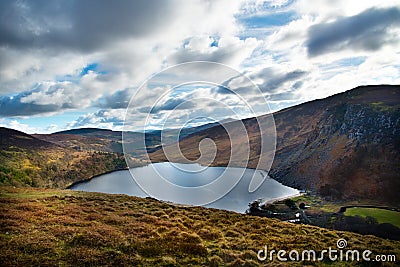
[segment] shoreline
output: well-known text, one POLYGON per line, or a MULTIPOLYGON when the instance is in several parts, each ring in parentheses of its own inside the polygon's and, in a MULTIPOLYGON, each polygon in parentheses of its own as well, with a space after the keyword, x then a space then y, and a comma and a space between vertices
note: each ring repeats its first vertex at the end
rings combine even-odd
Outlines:
MULTIPOLYGON (((232 211, 242 214, 245 214, 247 209, 250 204, 256 201, 263 204, 268 203, 272 203, 283 200, 288 199, 294 198, 302 195, 299 189, 291 188, 295 192, 286 192, 290 194, 282 196, 282 195, 274 198, 270 196, 265 192, 260 191, 258 199, 257 197, 253 199, 251 196, 245 198, 243 203, 242 203, 237 207, 232 209, 225 207, 213 207, 212 203, 208 203, 207 205, 201 205, 206 207, 232 211), (244 206, 241 208, 239 207, 244 206)), ((69 190, 75 190, 80 191, 79 186, 80 185, 88 182, 95 178, 108 174, 120 171, 129 170, 129 168, 122 168, 120 169, 112 170, 105 173, 99 174, 91 177, 87 179, 77 181, 69 185, 66 189, 69 190)), ((270 180, 280 184, 281 186, 288 187, 272 178, 268 176, 266 171, 262 170, 250 169, 253 170, 258 171, 262 174, 266 175, 270 180)), ((193 206, 183 203, 178 203, 167 201, 169 204, 188 206, 193 206)), ((158 199, 160 201, 164 201, 166 200, 158 199)), ((226 168, 226 167, 219 166, 219 167, 226 168)), ((132 195, 137 196, 136 193, 132 195)), ((235 168, 240 168, 238 167, 232 167, 235 168)), ((102 193, 107 193, 106 191, 102 193)))
POLYGON ((89 178, 73 182, 64 189, 68 189, 71 190, 73 186, 83 183, 88 182, 93 179, 103 175, 109 174, 115 172, 127 170, 129 170, 129 167, 125 167, 127 168, 122 168, 108 171, 100 174, 95 175, 89 178))
MULTIPOLYGON (((305 194, 300 192, 298 193, 290 196, 277 198, 267 200, 267 201, 260 202, 259 205, 262 206, 268 204, 272 204, 276 202, 283 201, 283 200, 290 199, 304 195, 305 194)), ((296 190, 298 190, 297 188, 296 190)))

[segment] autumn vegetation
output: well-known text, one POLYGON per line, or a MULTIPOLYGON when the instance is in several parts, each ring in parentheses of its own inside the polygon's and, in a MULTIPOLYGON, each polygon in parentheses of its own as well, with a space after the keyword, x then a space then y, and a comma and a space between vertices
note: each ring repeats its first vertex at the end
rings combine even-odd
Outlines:
MULTIPOLYGON (((400 255, 400 242, 346 232, 333 231, 312 226, 291 224, 272 219, 249 216, 227 211, 197 207, 187 207, 165 203, 152 199, 146 199, 121 195, 112 195, 97 193, 88 193, 65 190, 1 187, 0 202, 0 226, 2 230, 0 234, 0 261, 2 266, 190 266, 258 266, 262 263, 257 258, 257 252, 266 245, 271 249, 295 250, 310 249, 320 251, 329 247, 336 248, 336 242, 340 237, 348 241, 348 249, 371 250, 375 254, 389 253, 400 255)), ((307 264, 318 266, 332 266, 330 259, 320 262, 280 262, 276 260, 272 262, 264 262, 266 266, 303 266, 307 264)), ((340 266, 358 266, 360 262, 340 262, 340 266)), ((386 266, 395 266, 395 263, 387 263, 386 266)))

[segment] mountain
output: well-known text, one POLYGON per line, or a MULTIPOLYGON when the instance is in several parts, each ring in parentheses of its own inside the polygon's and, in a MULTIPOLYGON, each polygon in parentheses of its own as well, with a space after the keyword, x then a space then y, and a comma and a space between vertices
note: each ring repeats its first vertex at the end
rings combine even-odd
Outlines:
POLYGON ((107 136, 120 136, 121 132, 109 130, 108 129, 92 128, 76 128, 78 129, 73 129, 56 132, 53 134, 71 134, 78 135, 102 137, 107 136))
POLYGON ((282 133, 278 138, 276 158, 270 173, 272 177, 287 184, 315 190, 322 195, 336 199, 349 199, 372 198, 399 204, 400 200, 396 192, 400 185, 400 86, 367 86, 357 88, 324 100, 317 101, 290 109, 276 114, 277 132, 282 133), (288 125, 292 125, 288 132, 284 130, 288 125), (292 146, 286 145, 290 141, 292 146))
POLYGON ((93 128, 84 128, 74 129, 57 132, 50 134, 36 134, 32 136, 42 140, 57 144, 59 146, 71 148, 76 150, 89 151, 116 152, 119 153, 123 153, 122 142, 122 137, 124 138, 125 150, 134 156, 143 158, 146 153, 158 150, 161 144, 161 133, 164 144, 170 144, 176 142, 177 138, 183 138, 198 131, 213 127, 219 123, 210 123, 199 126, 180 129, 171 129, 146 131, 147 133, 126 131, 123 134, 122 131, 114 131, 105 129, 93 128))
MULTIPOLYGON (((15 130, 0 127, 0 185, 28 186, 41 187, 52 187, 63 188, 76 181, 86 179, 102 173, 126 167, 123 155, 119 153, 99 151, 80 150, 74 149, 65 145, 61 145, 57 142, 52 142, 40 139, 34 136, 15 130)), ((67 135, 67 139, 72 135, 67 135)))
MULTIPOLYGON (((31 135, 15 130, 0 127, 0 184, 19 186, 50 187, 64 188, 76 181, 87 179, 96 175, 115 170, 126 168, 125 159, 122 154, 122 142, 126 143, 125 150, 128 155, 130 166, 142 166, 149 162, 146 157, 147 151, 155 151, 161 146, 161 131, 147 132, 148 133, 114 131, 95 128, 87 128, 75 129, 48 134, 37 134, 31 135)), ((169 143, 174 141, 177 135, 186 136, 199 130, 211 127, 209 124, 197 127, 185 129, 179 132, 170 128, 163 133, 164 137, 163 142, 169 143)))
POLYGON ((0 149, 3 149, 8 148, 11 146, 15 146, 35 149, 40 148, 49 148, 54 147, 54 144, 41 140, 30 135, 16 130, 10 129, 4 127, 0 127, 0 149))
POLYGON ((73 129, 64 131, 56 132, 52 134, 40 134, 32 135, 38 138, 46 141, 54 143, 60 146, 65 147, 71 148, 75 150, 86 151, 92 151, 111 152, 122 153, 122 132, 96 128, 81 128, 77 129, 73 129))
MULTIPOLYGON (((398 194, 400 183, 400 86, 379 85, 377 86, 362 86, 324 99, 308 102, 279 111, 273 114, 275 120, 277 137, 275 158, 269 173, 271 177, 287 185, 303 189, 311 190, 327 198, 334 200, 365 200, 372 199, 379 202, 400 205, 398 194)), ((200 141, 205 138, 211 138, 217 146, 217 153, 212 165, 226 165, 229 161, 231 149, 230 140, 223 126, 216 126, 194 133, 181 140, 179 144, 184 156, 192 160, 197 159, 201 156, 198 147, 200 141)), ((257 121, 261 124, 267 123, 268 114, 257 118, 252 118, 240 121, 229 122, 229 128, 234 129, 244 125, 247 131, 250 142, 250 160, 247 164, 239 161, 232 162, 237 166, 255 168, 257 163, 257 159, 262 156, 259 151, 260 133, 257 121)), ((169 154, 169 159, 173 161, 185 161, 168 146, 164 148, 169 154)), ((151 154, 152 161, 165 161, 165 156, 162 149, 151 154)), ((210 152, 207 147, 202 152, 206 154, 210 152)), ((237 154, 235 158, 241 158, 237 154)))
POLYGON ((74 129, 52 133, 53 134, 35 134, 34 136, 42 140, 54 143, 60 146, 74 149, 80 151, 93 151, 123 153, 122 137, 124 134, 124 141, 131 154, 136 157, 142 157, 146 152, 146 146, 150 148, 155 147, 160 145, 160 133, 147 133, 144 137, 144 133, 136 132, 126 132, 95 128, 81 128, 77 129, 74 129), (146 138, 146 142, 142 141, 146 138))

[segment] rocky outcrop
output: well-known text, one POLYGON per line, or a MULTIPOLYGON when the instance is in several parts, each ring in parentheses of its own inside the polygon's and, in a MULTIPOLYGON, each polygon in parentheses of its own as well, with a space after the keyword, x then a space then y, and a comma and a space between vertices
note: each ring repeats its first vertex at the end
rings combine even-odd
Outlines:
POLYGON ((302 137, 294 135, 289 137, 284 134, 278 134, 278 143, 275 160, 270 172, 270 176, 288 185, 313 190, 327 197, 335 199, 357 199, 369 197, 379 201, 400 202, 396 192, 400 184, 400 122, 400 88, 396 86, 371 86, 357 88, 322 101, 323 105, 306 107, 313 102, 298 106, 307 110, 312 115, 290 121, 291 126, 288 126, 287 120, 280 122, 285 117, 289 117, 293 110, 279 112, 275 117, 278 133, 285 128, 304 129, 307 121, 315 122, 302 137), (284 144, 298 139, 295 145, 288 147, 284 144), (321 112, 321 106, 325 106, 321 112))

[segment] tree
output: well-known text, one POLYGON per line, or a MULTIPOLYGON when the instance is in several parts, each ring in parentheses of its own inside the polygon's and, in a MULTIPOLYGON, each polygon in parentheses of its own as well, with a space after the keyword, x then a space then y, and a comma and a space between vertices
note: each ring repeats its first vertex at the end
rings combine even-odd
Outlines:
POLYGON ((292 209, 297 209, 295 202, 291 199, 286 199, 285 201, 285 205, 292 209))

